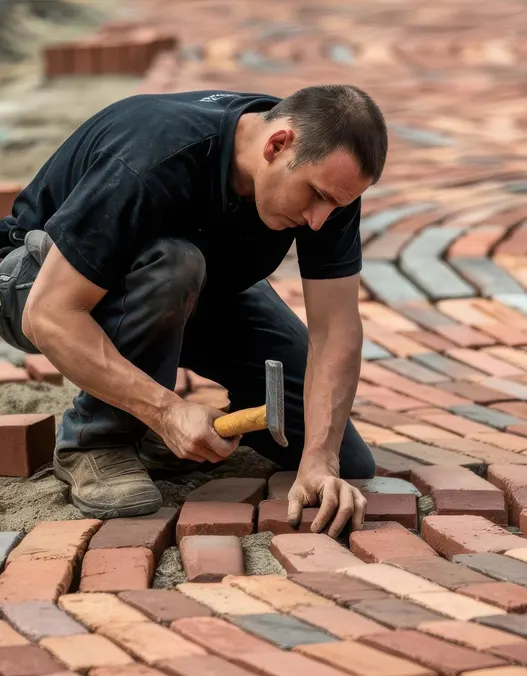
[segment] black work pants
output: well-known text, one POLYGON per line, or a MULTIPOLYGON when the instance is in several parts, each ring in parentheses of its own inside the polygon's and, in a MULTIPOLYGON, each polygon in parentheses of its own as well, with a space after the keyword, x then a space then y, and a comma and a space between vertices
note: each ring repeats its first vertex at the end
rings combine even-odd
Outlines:
MULTIPOLYGON (((200 297, 206 276, 205 260, 198 248, 183 239, 164 238, 151 243, 140 252, 120 286, 110 290, 93 310, 92 315, 122 355, 166 388, 174 390, 178 366, 189 369, 224 386, 228 390, 232 411, 265 403, 265 359, 274 359, 283 362, 285 393, 285 425, 289 446, 285 449, 276 444, 267 430, 247 434, 243 441, 257 452, 289 470, 297 468, 302 454, 304 438, 303 382, 307 359, 308 339, 306 327, 265 280, 243 292, 226 296, 205 293, 200 297)), ((57 448, 75 450, 116 447, 140 442, 148 428, 133 416, 82 391, 73 399, 73 407, 65 412, 58 434, 57 448)), ((39 268, 38 253, 25 245, 8 255, 0 264, 0 294, 4 310, 0 312, 0 335, 8 342, 26 351, 35 351, 21 332, 21 315, 26 299, 39 268)), ((372 453, 349 420, 342 441, 340 456, 340 473, 343 478, 370 478, 375 473, 372 453)))

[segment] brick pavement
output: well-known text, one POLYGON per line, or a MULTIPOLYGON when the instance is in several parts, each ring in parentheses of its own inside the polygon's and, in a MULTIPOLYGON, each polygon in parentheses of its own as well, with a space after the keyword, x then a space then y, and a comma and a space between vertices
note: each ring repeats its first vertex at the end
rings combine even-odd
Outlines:
MULTIPOLYGON (((311 509, 297 534, 287 527, 285 501, 294 475, 283 471, 269 480, 215 479, 193 493, 181 510, 165 508, 151 518, 42 524, 29 533, 0 533, 0 674, 34 676, 72 672, 102 676, 290 674, 301 668, 305 674, 371 676, 479 673, 483 676, 527 675, 527 204, 527 116, 524 103, 527 18, 524 1, 508 0, 497 5, 460 0, 433 5, 412 0, 385 2, 354 0, 268 2, 138 0, 142 25, 112 23, 79 45, 56 46, 43 56, 48 78, 67 72, 131 72, 145 74, 139 91, 159 92, 207 88, 244 89, 284 94, 308 83, 346 81, 362 86, 382 105, 390 127, 390 152, 381 184, 365 193, 362 231, 364 254, 360 308, 365 334, 361 378, 352 419, 372 448, 377 462, 377 478, 359 484, 368 499, 365 529, 333 541, 324 534, 310 534, 311 509), (272 530, 271 552, 284 568, 284 575, 246 576, 240 535, 272 530), (154 570, 163 551, 178 542, 188 580, 172 590, 152 589, 154 570)), ((45 415, 0 417, 0 474, 29 476, 53 449, 53 425, 45 415)), ((194 373, 180 371, 176 391, 189 399, 223 407, 229 403, 226 390, 194 373)), ((292 251, 270 280, 288 304, 305 320, 301 285, 292 251)), ((0 383, 39 378, 60 385, 61 377, 44 358, 30 357, 22 366, 0 363, 0 383)), ((16 191, 11 183, 0 187, 2 210, 16 191)))

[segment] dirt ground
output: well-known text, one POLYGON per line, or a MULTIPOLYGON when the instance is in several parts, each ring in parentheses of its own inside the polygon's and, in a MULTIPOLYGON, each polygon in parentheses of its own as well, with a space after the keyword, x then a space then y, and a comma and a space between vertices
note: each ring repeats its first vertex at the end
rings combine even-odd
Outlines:
MULTIPOLYGON (((28 182, 53 152, 85 119, 112 102, 135 93, 140 80, 132 77, 64 77, 48 82, 43 78, 40 52, 44 44, 69 40, 90 33, 103 22, 112 18, 132 18, 128 3, 117 0, 0 0, 0 180, 28 182)), ((69 503, 67 487, 55 478, 50 468, 45 468, 30 479, 0 478, 0 531, 30 530, 40 520, 81 519, 83 514, 69 503)), ((231 476, 257 477, 270 475, 273 470, 271 464, 246 447, 242 447, 227 461, 207 474, 198 471, 179 478, 168 477, 156 478, 156 484, 162 492, 165 506, 180 505, 190 491, 214 477, 231 476)), ((78 388, 69 382, 60 388, 45 383, 0 385, 0 414, 40 412, 54 414, 57 427, 65 409, 70 407, 78 388)), ((268 551, 269 534, 258 534, 243 541, 248 573, 282 572, 281 568, 268 551)), ((156 576, 155 587, 169 587, 185 578, 177 548, 172 548, 165 553, 156 576)), ((0 357, 21 364, 24 356, 0 340, 0 357)))

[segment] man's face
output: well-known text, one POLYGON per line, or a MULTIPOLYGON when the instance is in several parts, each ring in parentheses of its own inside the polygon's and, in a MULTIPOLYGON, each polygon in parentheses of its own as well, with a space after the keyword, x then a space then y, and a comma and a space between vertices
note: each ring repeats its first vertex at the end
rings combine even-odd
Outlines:
POLYGON ((291 146, 295 134, 289 129, 276 132, 271 136, 264 150, 264 157, 255 177, 255 198, 260 218, 272 231, 302 226, 307 226, 314 230, 319 230, 332 212, 338 207, 346 206, 359 197, 371 184, 371 179, 360 176, 357 160, 346 150, 336 150, 316 164, 308 163, 294 169, 289 166, 294 159, 295 153, 291 146))

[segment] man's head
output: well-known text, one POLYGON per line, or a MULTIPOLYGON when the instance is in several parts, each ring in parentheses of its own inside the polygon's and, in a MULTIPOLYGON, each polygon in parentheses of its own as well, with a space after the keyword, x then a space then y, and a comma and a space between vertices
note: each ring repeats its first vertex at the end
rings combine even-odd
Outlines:
POLYGON ((388 142, 386 126, 381 110, 366 93, 352 85, 329 85, 304 88, 279 102, 274 108, 260 116, 261 122, 255 146, 257 156, 252 172, 255 199, 260 216, 269 228, 279 230, 300 225, 307 225, 317 231, 335 208, 346 206, 356 199, 371 185, 379 181, 385 162, 388 142))

